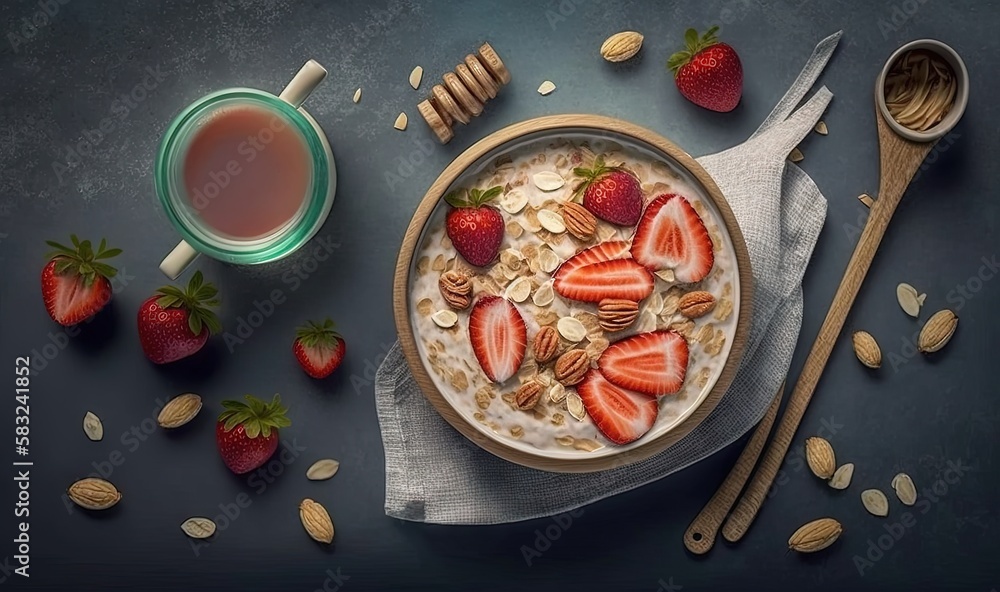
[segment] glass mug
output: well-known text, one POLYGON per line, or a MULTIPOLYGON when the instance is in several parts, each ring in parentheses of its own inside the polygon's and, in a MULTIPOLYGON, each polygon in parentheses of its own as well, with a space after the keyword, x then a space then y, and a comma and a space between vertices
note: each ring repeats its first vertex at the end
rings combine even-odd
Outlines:
POLYGON ((232 88, 210 93, 187 107, 172 121, 161 142, 155 164, 155 189, 165 212, 183 239, 162 261, 159 269, 171 279, 176 279, 199 254, 234 264, 256 264, 274 261, 294 252, 316 234, 327 218, 335 196, 336 172, 332 150, 322 128, 301 105, 328 73, 317 61, 309 60, 278 96, 256 89, 232 88))

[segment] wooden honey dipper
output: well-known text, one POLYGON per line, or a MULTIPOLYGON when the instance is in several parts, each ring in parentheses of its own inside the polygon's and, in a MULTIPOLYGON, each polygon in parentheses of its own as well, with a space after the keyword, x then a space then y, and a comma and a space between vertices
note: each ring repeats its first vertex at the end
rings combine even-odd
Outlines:
POLYGON ((418 111, 442 144, 448 143, 454 136, 452 125, 457 121, 467 125, 472 118, 481 114, 487 101, 496 97, 500 88, 510 82, 511 75, 498 55, 489 43, 485 43, 478 49, 478 55, 469 54, 452 72, 445 73, 442 77, 443 84, 433 86, 431 96, 417 105, 418 111))

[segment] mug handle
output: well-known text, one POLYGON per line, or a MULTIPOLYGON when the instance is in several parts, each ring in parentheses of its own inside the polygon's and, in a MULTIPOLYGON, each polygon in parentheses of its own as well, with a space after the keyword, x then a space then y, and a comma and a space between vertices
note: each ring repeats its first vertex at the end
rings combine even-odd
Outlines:
POLYGON ((199 254, 197 251, 186 242, 182 240, 178 244, 161 262, 159 268, 170 280, 176 280, 178 276, 182 273, 199 254))

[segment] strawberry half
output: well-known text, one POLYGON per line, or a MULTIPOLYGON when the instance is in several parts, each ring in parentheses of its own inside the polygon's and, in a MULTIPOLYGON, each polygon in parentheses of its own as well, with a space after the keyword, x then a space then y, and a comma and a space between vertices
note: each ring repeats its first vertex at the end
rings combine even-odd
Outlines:
POLYGON ((113 292, 110 281, 118 272, 115 268, 101 261, 115 257, 121 253, 121 249, 108 249, 106 241, 102 239, 95 254, 90 240, 80 241, 76 235, 70 235, 73 247, 68 247, 53 241, 45 241, 53 250, 47 255, 50 259, 43 269, 41 276, 41 289, 46 310, 52 319, 63 326, 72 326, 94 316, 111 300, 113 292))
POLYGON ((582 382, 577 385, 577 391, 583 402, 587 412, 599 430, 607 439, 616 444, 626 444, 637 440, 651 429, 658 415, 658 405, 656 399, 617 386, 608 381, 599 370, 592 369, 587 372, 582 382))
POLYGON ((515 374, 521 365, 525 354, 527 343, 527 329, 521 314, 511 302, 498 296, 487 295, 480 298, 471 311, 469 321, 469 334, 474 353, 486 376, 495 383, 503 383, 515 374))
POLYGON ((597 217, 616 225, 635 226, 642 212, 643 200, 640 182, 634 174, 624 167, 606 166, 603 157, 598 156, 591 168, 574 168, 574 174, 584 179, 583 183, 575 190, 583 193, 583 206, 597 217))
POLYGON ((607 298, 618 298, 639 302, 651 294, 654 288, 654 279, 647 269, 632 259, 616 259, 586 265, 558 275, 553 284, 554 290, 564 298, 586 302, 599 302, 607 298))
POLYGON ((477 266, 486 266, 496 258, 505 233, 505 224, 502 216, 498 209, 487 204, 502 193, 502 187, 497 186, 484 191, 477 189, 458 189, 448 193, 443 199, 454 208, 448 213, 446 220, 446 231, 456 250, 471 264, 477 266))
POLYGON ((610 382, 620 387, 657 397, 678 392, 682 387, 685 377, 688 363, 689 351, 688 345, 684 337, 673 331, 656 331, 633 336, 614 343, 602 354, 598 361, 598 368, 610 382))
POLYGON ((218 289, 210 283, 204 283, 201 271, 197 271, 192 277, 184 290, 170 285, 158 288, 158 295, 149 298, 141 305, 138 315, 138 331, 143 351, 152 362, 159 364, 172 362, 192 355, 201 349, 211 335, 221 331, 221 323, 210 308, 219 305, 218 289))
POLYGON ((247 403, 229 400, 222 403, 225 409, 217 421, 216 432, 217 445, 221 456, 227 467, 236 474, 243 474, 262 466, 273 454, 277 448, 279 440, 278 428, 290 426, 291 422, 286 416, 287 408, 281 406, 280 396, 275 394, 271 402, 266 403, 250 395, 245 396, 247 403))
POLYGON ((677 281, 683 283, 699 282, 709 274, 714 264, 713 244, 702 219, 686 199, 676 194, 665 194, 657 197, 647 206, 633 239, 631 254, 637 261, 652 271, 667 269, 672 269, 677 281))
POLYGON ((557 279, 567 275, 578 268, 595 263, 617 259, 631 257, 630 246, 627 241, 608 241, 581 251, 561 264, 559 268, 553 276, 557 279))
POLYGON ((328 318, 321 324, 311 321, 297 329, 297 336, 293 345, 293 352, 299 363, 307 374, 314 378, 324 378, 328 376, 342 363, 346 350, 346 343, 340 334, 335 331, 333 321, 328 318))
POLYGON ((700 37, 695 29, 687 29, 685 36, 686 50, 675 53, 668 59, 668 67, 674 74, 676 86, 682 95, 693 103, 710 110, 720 112, 731 112, 738 104, 742 95, 743 81, 743 72, 741 62, 735 50, 729 45, 719 42, 716 36, 719 27, 713 27, 700 37))

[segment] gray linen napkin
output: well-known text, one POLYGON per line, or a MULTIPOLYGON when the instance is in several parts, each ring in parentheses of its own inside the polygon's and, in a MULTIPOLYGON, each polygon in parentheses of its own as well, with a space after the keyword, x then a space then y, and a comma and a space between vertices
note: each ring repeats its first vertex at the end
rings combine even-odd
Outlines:
POLYGON ((824 86, 793 114, 793 110, 820 75, 841 37, 840 31, 820 42, 795 82, 761 126, 744 144, 697 160, 712 175, 726 197, 744 233, 753 269, 754 302, 751 326, 743 361, 731 386, 714 411, 686 437, 657 456, 638 462, 591 474, 558 474, 526 468, 501 459, 477 447, 444 421, 422 395, 409 370, 398 342, 391 350, 377 372, 375 394, 386 459, 386 515, 402 519, 443 524, 490 524, 518 521, 560 513, 645 484, 695 463, 738 439, 760 420, 787 372, 800 329, 802 314, 801 280, 826 215, 826 200, 811 179, 799 168, 785 159, 789 153, 813 128, 833 96, 824 86))

